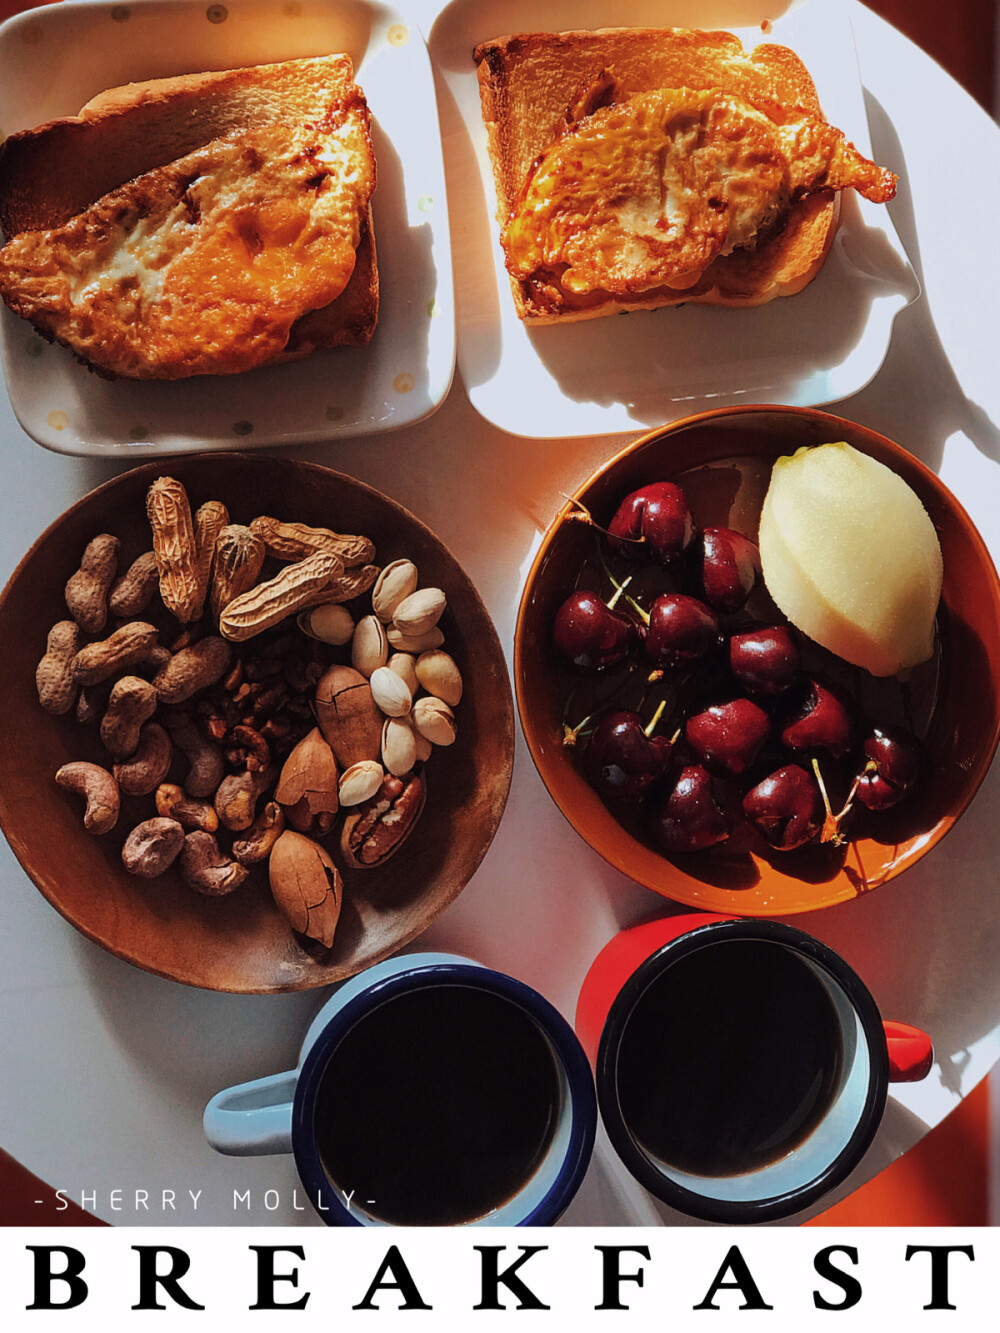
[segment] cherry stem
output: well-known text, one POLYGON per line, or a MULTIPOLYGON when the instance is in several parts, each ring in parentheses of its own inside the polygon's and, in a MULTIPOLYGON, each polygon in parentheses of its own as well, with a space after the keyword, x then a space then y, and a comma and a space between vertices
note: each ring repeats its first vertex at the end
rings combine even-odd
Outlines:
MULTIPOLYGON (((633 575, 629 575, 623 583, 619 583, 608 566, 602 550, 598 546, 598 555, 604 574, 616 590, 614 598, 608 603, 609 609, 613 609, 618 599, 625 591, 628 585, 632 580, 633 575)), ((626 600, 640 617, 647 627, 650 622, 649 614, 630 596, 626 595, 626 600)))
POLYGON ((576 726, 571 728, 567 723, 563 722, 563 732, 562 745, 565 747, 571 747, 575 745, 580 735, 583 734, 584 729, 591 720, 593 714, 588 714, 585 718, 580 721, 576 726))
POLYGON ((644 545, 646 540, 644 537, 634 538, 611 534, 609 530, 602 527, 595 521, 589 509, 578 499, 561 492, 565 500, 571 505, 575 506, 575 510, 568 513, 563 517, 567 521, 578 521, 586 524, 602 534, 617 541, 626 541, 638 545, 644 545))
POLYGON ((839 815, 834 815, 826 787, 817 758, 813 757, 811 761, 812 767, 820 790, 826 813, 820 836, 820 843, 829 842, 836 846, 842 845, 844 839, 840 831, 840 821, 846 811, 842 811, 839 815))
MULTIPOLYGON (((618 584, 610 574, 608 575, 616 589, 616 591, 611 599, 607 604, 609 610, 613 610, 630 582, 632 577, 630 574, 622 584, 618 584)), ((631 602, 631 598, 626 599, 631 602)))
POLYGON ((645 736, 649 738, 660 720, 666 708, 667 699, 663 699, 657 708, 651 721, 644 729, 645 736))

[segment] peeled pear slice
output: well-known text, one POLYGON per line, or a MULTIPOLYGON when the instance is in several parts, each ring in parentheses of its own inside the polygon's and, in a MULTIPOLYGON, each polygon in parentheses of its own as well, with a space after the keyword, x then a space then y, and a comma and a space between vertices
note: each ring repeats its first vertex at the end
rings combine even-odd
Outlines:
POLYGON ((759 545, 763 578, 772 599, 794 626, 839 657, 878 676, 891 676, 914 666, 933 655, 935 617, 941 593, 943 568, 940 546, 931 520, 913 489, 891 469, 844 442, 803 447, 775 462, 760 518, 759 545))

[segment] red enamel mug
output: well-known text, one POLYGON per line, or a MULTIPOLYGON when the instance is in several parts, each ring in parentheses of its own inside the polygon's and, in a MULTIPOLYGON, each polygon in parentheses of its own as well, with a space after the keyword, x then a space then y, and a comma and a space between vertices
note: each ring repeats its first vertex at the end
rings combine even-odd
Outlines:
POLYGON ((600 1111, 611 1142, 631 1174, 657 1198, 696 1218, 733 1224, 773 1221, 806 1209, 846 1178, 865 1154, 881 1122, 890 1082, 925 1078, 934 1060, 931 1039, 919 1029, 883 1020, 865 984, 834 950, 802 931, 779 922, 686 912, 640 924, 616 935, 596 957, 583 983, 576 1012, 576 1031, 595 1071, 600 1111))

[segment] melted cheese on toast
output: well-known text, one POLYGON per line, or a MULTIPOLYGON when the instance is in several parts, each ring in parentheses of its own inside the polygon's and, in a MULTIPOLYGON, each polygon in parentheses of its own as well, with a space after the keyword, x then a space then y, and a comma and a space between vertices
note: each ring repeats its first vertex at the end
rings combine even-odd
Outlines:
POLYGON ((221 137, 169 165, 146 173, 107 195, 60 228, 18 235, 0 251, 0 289, 8 306, 107 374, 136 378, 172 378, 243 371, 273 359, 286 345, 292 325, 304 313, 327 305, 342 292, 350 277, 376 176, 365 103, 359 95, 333 107, 320 125, 275 124, 221 137))
POLYGON ((599 291, 625 297, 666 286, 682 290, 694 285, 714 259, 754 245, 777 224, 793 198, 818 191, 853 187, 879 203, 893 196, 896 178, 861 156, 838 130, 800 110, 773 109, 773 117, 740 97, 721 90, 659 89, 602 106, 570 123, 534 164, 501 235, 509 272, 522 280, 544 272, 557 275, 562 288, 577 296, 599 291))

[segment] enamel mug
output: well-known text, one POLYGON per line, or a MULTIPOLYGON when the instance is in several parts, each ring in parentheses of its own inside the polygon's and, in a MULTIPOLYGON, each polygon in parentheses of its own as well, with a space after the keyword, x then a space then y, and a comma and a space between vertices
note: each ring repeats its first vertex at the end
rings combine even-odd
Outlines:
POLYGON ((592 1073, 571 1027, 547 1000, 527 985, 466 958, 446 954, 422 953, 385 960, 343 984, 326 1002, 307 1032, 297 1068, 224 1090, 210 1100, 203 1116, 207 1140, 219 1152, 244 1155, 292 1152, 304 1187, 322 1219, 329 1225, 429 1225, 534 1226, 554 1224, 575 1194, 589 1165, 598 1117, 592 1073))
POLYGON ((925 1078, 934 1059, 930 1038, 918 1029, 884 1021, 863 981, 831 948, 796 928, 773 921, 687 913, 644 923, 615 935, 593 962, 580 992, 575 1028, 595 1070, 600 1113, 615 1150, 634 1177, 656 1197, 695 1218, 733 1224, 773 1221, 806 1209, 846 1178, 863 1158, 881 1122, 890 1082, 925 1078))

